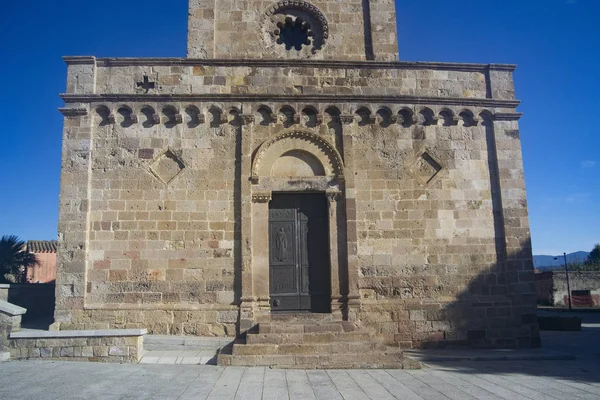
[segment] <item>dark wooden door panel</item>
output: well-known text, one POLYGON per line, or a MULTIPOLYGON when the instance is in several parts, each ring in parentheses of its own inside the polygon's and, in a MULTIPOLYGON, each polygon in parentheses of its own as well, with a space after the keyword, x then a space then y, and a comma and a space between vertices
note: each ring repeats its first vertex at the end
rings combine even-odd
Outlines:
POLYGON ((269 237, 271 304, 273 311, 299 311, 330 312, 330 278, 327 204, 324 195, 298 194, 300 195, 275 194, 270 204, 269 237))

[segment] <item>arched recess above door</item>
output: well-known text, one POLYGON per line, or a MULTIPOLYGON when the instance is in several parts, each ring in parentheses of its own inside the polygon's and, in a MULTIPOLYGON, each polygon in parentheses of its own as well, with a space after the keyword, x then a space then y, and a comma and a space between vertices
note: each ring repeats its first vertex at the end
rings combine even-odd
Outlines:
POLYGON ((296 162, 308 164, 303 168, 299 168, 299 172, 305 171, 310 176, 325 176, 339 179, 343 179, 343 161, 338 151, 325 139, 311 132, 300 130, 292 130, 281 134, 274 138, 266 141, 260 146, 253 160, 251 178, 256 184, 260 177, 282 176, 281 171, 277 170, 278 165, 283 165, 282 157, 292 157, 297 160, 289 159, 290 163, 296 162))

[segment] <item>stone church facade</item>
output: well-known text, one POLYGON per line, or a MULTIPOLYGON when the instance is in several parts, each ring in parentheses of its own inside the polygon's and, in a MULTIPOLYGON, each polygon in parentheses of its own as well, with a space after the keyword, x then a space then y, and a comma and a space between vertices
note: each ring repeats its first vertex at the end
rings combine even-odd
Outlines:
POLYGON ((539 345, 535 306, 536 300, 517 112, 513 81, 514 65, 398 62, 394 1, 384 0, 291 0, 276 1, 190 0, 189 9, 188 58, 125 58, 65 57, 68 68, 64 115, 55 329, 147 328, 152 334, 234 336, 290 315, 306 320, 342 322, 380 342, 405 348, 438 345, 527 347, 539 345))

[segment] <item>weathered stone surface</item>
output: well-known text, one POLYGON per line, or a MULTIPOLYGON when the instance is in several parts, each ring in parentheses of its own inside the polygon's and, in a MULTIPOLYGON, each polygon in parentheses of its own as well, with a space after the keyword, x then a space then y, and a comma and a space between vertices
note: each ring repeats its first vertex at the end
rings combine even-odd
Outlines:
MULTIPOLYGON (((377 341, 405 348, 448 344, 507 347, 539 345, 538 323, 531 317, 535 304, 526 197, 512 72, 515 66, 396 62, 397 54, 393 1, 354 1, 276 2, 265 9, 262 2, 209 2, 191 0, 189 18, 188 59, 96 59, 92 57, 67 57, 68 71, 63 142, 55 328, 77 330, 146 328, 154 334, 233 336, 261 323, 261 334, 334 334, 354 331, 371 334, 377 341), (330 270, 331 320, 349 320, 349 324, 271 326, 270 300, 269 203, 275 193, 320 193, 327 199, 329 260, 321 260, 330 270), (296 50, 276 41, 292 21, 305 33, 312 30, 311 42, 296 50), (368 2, 370 18, 363 13, 368 2)), ((88 343, 95 357, 111 357, 105 346, 132 346, 125 343, 88 343)), ((293 356, 267 360, 286 365, 294 364, 293 356)))

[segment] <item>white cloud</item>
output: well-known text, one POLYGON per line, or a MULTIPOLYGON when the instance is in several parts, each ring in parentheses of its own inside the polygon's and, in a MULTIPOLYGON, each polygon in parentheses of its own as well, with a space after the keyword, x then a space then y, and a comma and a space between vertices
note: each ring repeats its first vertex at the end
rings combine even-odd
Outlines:
POLYGON ((587 169, 595 167, 597 164, 597 162, 592 160, 585 160, 580 162, 580 165, 582 169, 587 169))
POLYGON ((566 197, 566 201, 567 203, 576 204, 582 204, 586 202, 590 197, 590 193, 573 193, 566 197))

